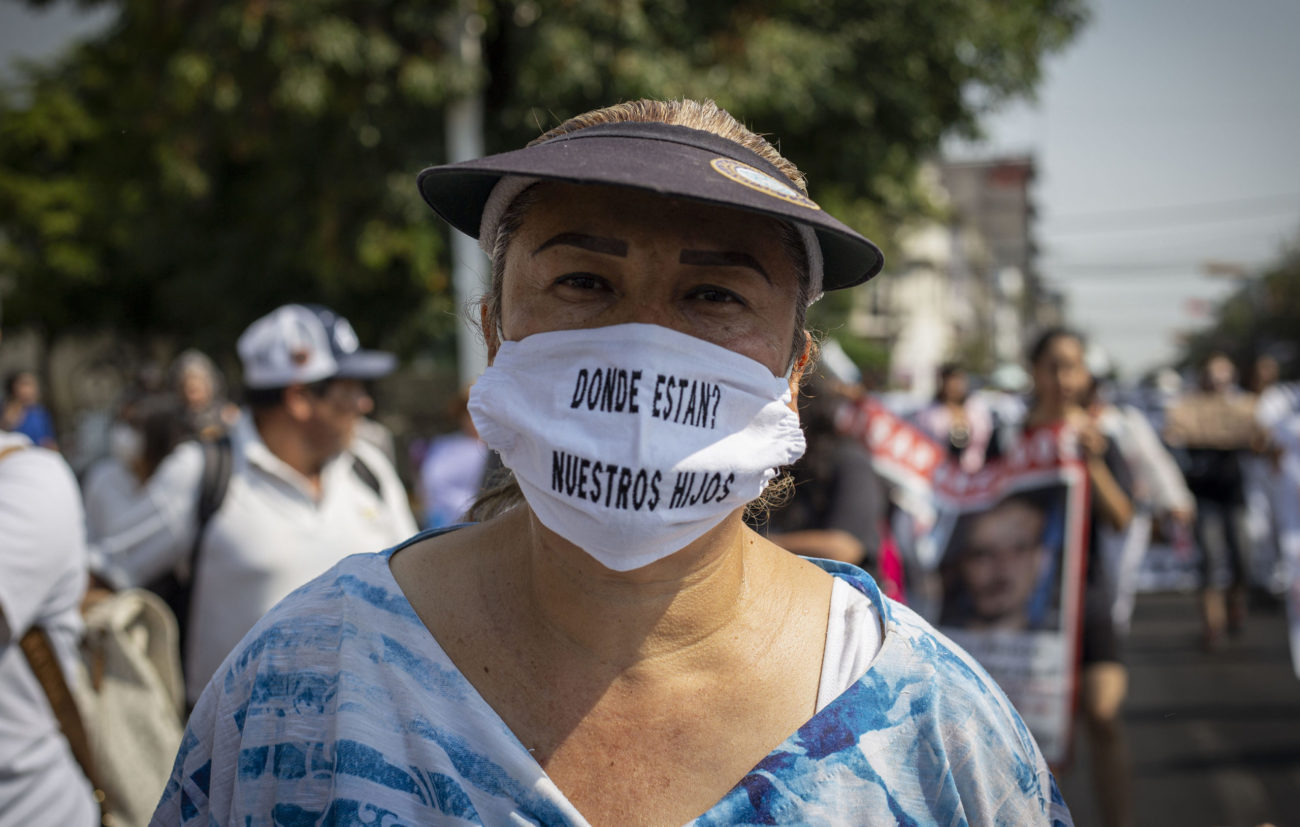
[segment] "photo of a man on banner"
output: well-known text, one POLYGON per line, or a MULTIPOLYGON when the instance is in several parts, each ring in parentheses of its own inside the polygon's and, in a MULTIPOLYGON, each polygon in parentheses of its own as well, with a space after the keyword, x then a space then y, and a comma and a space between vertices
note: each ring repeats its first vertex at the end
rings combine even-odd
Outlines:
POLYGON ((1064 544, 1066 487, 1052 486, 1044 489, 1013 492, 985 510, 964 513, 959 517, 941 567, 944 592, 939 624, 951 628, 1020 631, 1058 631, 1061 627, 1061 562, 1064 544))
POLYGON ((971 476, 950 465, 937 470, 933 480, 938 515, 933 534, 939 557, 935 575, 940 587, 937 626, 975 658, 992 675, 1021 714, 1050 762, 1063 764, 1069 752, 1074 693, 1077 686, 1087 525, 1087 476, 1071 449, 1059 447, 1060 431, 1044 430, 1033 445, 971 476))

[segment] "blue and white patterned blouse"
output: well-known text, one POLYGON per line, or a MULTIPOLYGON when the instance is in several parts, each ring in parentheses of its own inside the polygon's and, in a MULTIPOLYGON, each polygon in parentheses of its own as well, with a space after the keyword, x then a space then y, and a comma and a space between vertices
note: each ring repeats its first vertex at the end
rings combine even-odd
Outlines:
MULTIPOLYGON (((255 626, 218 671, 193 715, 152 825, 587 825, 586 821, 449 659, 414 612, 389 571, 391 551, 350 557, 285 599, 255 626)), ((869 575, 850 565, 816 561, 874 601, 885 626, 881 649, 865 676, 826 706, 741 779, 719 802, 692 822, 696 826, 769 824, 1071 825, 1070 815, 1032 737, 1001 691, 974 661, 905 607, 883 599, 869 575)))

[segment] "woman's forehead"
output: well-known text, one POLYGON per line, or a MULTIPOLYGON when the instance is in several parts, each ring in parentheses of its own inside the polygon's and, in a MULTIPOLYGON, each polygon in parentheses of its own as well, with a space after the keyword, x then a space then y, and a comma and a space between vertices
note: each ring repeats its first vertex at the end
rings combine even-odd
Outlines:
POLYGON ((654 237, 766 248, 780 245, 782 223, 770 217, 728 207, 669 197, 631 188, 551 182, 542 182, 529 191, 529 200, 519 231, 531 235, 548 232, 594 231, 637 237, 654 237))

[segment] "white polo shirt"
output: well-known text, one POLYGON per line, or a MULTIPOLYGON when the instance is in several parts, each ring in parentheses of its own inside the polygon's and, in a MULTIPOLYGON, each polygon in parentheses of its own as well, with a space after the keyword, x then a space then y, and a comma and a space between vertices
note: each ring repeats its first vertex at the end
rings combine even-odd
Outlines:
MULTIPOLYGON (((382 550, 414 534, 416 530, 403 487, 385 456, 361 441, 322 468, 320 499, 313 496, 308 480, 273 454, 261 439, 249 415, 244 416, 232 431, 232 475, 224 500, 206 528, 194 578, 186 651, 187 694, 192 704, 228 653, 263 614, 283 598, 349 554, 382 550), (380 495, 364 482, 352 467, 358 457, 380 482, 380 495)), ((204 458, 198 444, 183 445, 160 467, 143 492, 145 504, 134 521, 125 514, 116 536, 100 539, 93 547, 94 564, 116 585, 142 585, 173 568, 187 564, 194 535, 204 458), (125 536, 134 542, 123 545, 119 540, 125 536)))

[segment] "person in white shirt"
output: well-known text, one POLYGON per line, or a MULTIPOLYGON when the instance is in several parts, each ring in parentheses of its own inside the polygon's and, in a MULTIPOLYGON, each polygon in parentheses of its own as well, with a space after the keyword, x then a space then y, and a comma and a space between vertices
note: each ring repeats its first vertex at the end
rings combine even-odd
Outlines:
POLYGON ((108 433, 109 455, 90 465, 82 479, 82 496, 84 505, 87 541, 92 542, 121 530, 123 515, 129 516, 135 500, 146 495, 145 488, 153 474, 178 445, 194 435, 186 430, 182 405, 170 393, 130 391, 122 402, 108 433))
POLYGON ((193 704, 218 666, 243 635, 275 603, 349 554, 383 549, 415 533, 416 528, 403 487, 390 463, 378 450, 353 437, 357 421, 373 407, 363 382, 390 373, 396 362, 391 354, 361 349, 348 321, 320 306, 290 304, 254 322, 239 339, 238 350, 243 365, 247 412, 231 430, 229 480, 220 504, 199 536, 199 501, 204 475, 204 448, 193 442, 183 444, 157 468, 141 495, 116 523, 120 530, 91 544, 92 568, 113 588, 146 585, 172 570, 191 583, 184 657, 188 699, 193 704))
POLYGON ((68 680, 72 682, 82 628, 79 606, 86 587, 85 550, 80 498, 72 471, 55 452, 33 446, 26 436, 0 431, 0 827, 34 824, 87 825, 98 823, 98 808, 91 789, 62 732, 45 693, 19 645, 24 635, 36 625, 44 629, 68 680))

